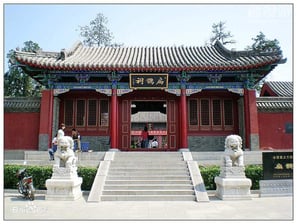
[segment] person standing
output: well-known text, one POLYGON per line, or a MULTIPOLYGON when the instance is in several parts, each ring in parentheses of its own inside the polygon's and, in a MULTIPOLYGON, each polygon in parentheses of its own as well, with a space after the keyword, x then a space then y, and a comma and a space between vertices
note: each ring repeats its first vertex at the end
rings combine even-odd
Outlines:
POLYGON ((80 139, 81 139, 79 132, 74 128, 72 130, 72 138, 74 142, 74 148, 76 151, 77 149, 79 153, 81 150, 81 143, 80 139))
POLYGON ((147 126, 145 126, 141 134, 142 141, 141 142, 141 148, 148 148, 149 141, 148 138, 148 131, 147 126))
POLYGON ((59 143, 59 139, 63 137, 64 135, 65 137, 65 131, 64 133, 65 128, 65 124, 63 123, 61 123, 60 127, 57 133, 57 140, 59 143))

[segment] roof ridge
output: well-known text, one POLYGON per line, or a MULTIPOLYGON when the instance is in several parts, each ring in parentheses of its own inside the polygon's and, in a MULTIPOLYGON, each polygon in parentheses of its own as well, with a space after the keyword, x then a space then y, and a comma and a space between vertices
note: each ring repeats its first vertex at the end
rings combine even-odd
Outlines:
POLYGON ((93 47, 85 46, 80 42, 76 42, 69 50, 63 49, 59 52, 52 53, 42 52, 30 54, 23 52, 19 53, 15 53, 16 59, 18 63, 42 69, 59 70, 92 70, 103 71, 107 70, 116 71, 124 70, 139 71, 182 71, 220 70, 218 71, 256 68, 267 65, 271 65, 270 69, 273 69, 280 61, 282 55, 276 56, 267 56, 259 57, 251 55, 247 57, 239 57, 238 53, 231 52, 217 42, 216 45, 199 47, 197 46, 143 46, 138 47, 127 46, 113 47, 115 46, 105 47, 93 47), (229 59, 235 55, 237 58, 229 59))
POLYGON ((277 50, 276 50, 261 52, 253 50, 247 50, 235 51, 227 49, 220 41, 216 41, 214 45, 213 46, 222 54, 227 57, 231 59, 234 59, 240 57, 259 56, 282 56, 282 52, 277 50))

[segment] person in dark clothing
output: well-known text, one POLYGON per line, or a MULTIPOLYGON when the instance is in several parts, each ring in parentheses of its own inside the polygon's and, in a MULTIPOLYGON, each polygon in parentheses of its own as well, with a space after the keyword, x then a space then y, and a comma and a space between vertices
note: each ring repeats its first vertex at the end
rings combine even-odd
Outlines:
POLYGON ((72 130, 72 138, 74 142, 74 151, 79 150, 77 151, 81 151, 81 137, 78 131, 74 128, 72 130))

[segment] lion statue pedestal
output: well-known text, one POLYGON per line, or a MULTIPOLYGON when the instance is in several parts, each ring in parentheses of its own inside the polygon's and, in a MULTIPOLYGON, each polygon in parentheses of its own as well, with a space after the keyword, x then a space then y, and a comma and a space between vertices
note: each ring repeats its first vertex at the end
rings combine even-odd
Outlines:
POLYGON ((56 163, 53 167, 53 173, 51 179, 46 179, 46 184, 47 192, 45 198, 47 200, 76 200, 82 197, 81 185, 82 183, 82 178, 77 176, 77 169, 76 162, 77 160, 74 154, 73 147, 73 142, 72 138, 68 136, 64 136, 64 133, 58 132, 58 144, 57 151, 55 154, 55 159, 56 163))
POLYGON ((217 186, 215 196, 223 200, 236 200, 251 199, 250 186, 251 188, 252 183, 250 179, 246 178, 245 173, 244 161, 243 160, 242 141, 241 137, 237 135, 228 135, 225 140, 225 149, 223 159, 223 163, 220 170, 220 175, 215 178, 216 188, 217 186))

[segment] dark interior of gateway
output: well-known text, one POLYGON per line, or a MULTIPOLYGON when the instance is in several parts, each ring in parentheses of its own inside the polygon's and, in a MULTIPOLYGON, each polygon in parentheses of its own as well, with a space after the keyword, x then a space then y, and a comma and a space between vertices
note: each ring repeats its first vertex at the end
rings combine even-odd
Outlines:
POLYGON ((159 112, 163 114, 166 114, 166 102, 164 101, 133 101, 132 103, 131 110, 131 114, 134 114, 140 112, 153 112, 151 111, 159 112))
POLYGON ((131 104, 131 148, 146 148, 153 149, 151 148, 159 149, 163 149, 167 147, 167 120, 166 101, 132 101, 131 104), (148 145, 144 146, 141 145, 141 133, 145 126, 147 127, 149 134, 149 141, 148 145), (155 148, 152 144, 153 140, 155 140, 158 142, 158 146, 155 148))

